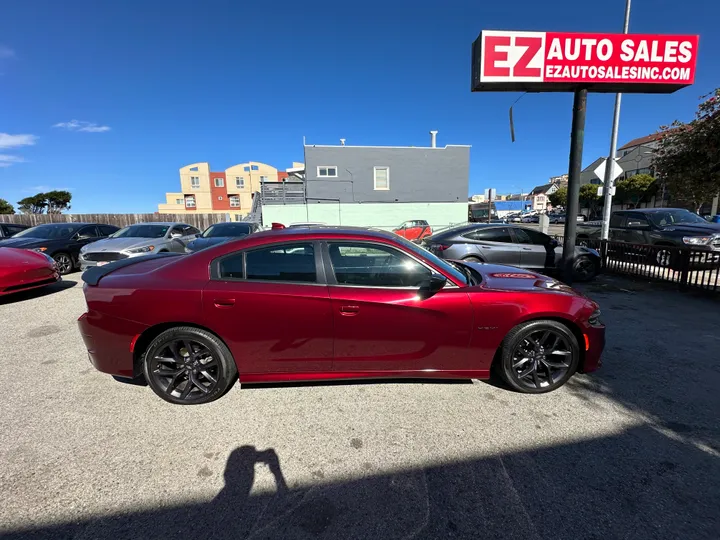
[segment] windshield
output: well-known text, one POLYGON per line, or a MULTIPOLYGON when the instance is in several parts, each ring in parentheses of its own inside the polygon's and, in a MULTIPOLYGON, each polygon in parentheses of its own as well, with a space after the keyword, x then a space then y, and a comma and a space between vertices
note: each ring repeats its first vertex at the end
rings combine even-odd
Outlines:
POLYGON ((675 224, 688 223, 702 223, 707 224, 707 221, 700 216, 687 210, 668 210, 666 211, 646 213, 649 218, 656 226, 661 227, 675 224))
POLYGON ((171 226, 167 225, 138 224, 126 227, 109 236, 112 238, 129 238, 133 237, 142 238, 163 238, 170 227, 171 226))
POLYGON ((25 237, 30 238, 53 239, 68 239, 74 234, 78 227, 73 225, 53 224, 49 224, 47 225, 41 225, 27 229, 16 234, 13 238, 25 237))
POLYGON ((425 259, 430 261, 432 264, 441 269, 458 281, 462 283, 469 284, 470 282, 465 273, 460 271, 454 266, 421 247, 401 237, 394 239, 403 244, 407 249, 425 259))
POLYGON ((249 235, 251 231, 251 226, 246 223, 223 223, 217 224, 211 226, 203 232, 201 236, 202 238, 223 237, 236 237, 249 235))

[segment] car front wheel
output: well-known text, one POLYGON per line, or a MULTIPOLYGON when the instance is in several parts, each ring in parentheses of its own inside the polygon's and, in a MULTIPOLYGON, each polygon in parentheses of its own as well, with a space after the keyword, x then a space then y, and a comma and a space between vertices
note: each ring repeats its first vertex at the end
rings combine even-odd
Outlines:
POLYGON ((143 365, 144 375, 149 385, 158 396, 171 403, 187 405, 208 403, 222 396, 233 384, 237 375, 237 369, 229 349, 219 338, 207 331, 192 327, 176 327, 163 332, 152 341, 145 352, 143 365))
POLYGON ((565 325, 551 320, 539 320, 525 323, 517 326, 507 335, 504 341, 498 371, 507 384, 519 392, 536 394, 550 392, 562 386, 576 371, 580 361, 580 351, 577 339, 565 325))
POLYGON ((576 281, 590 281, 598 274, 598 265, 595 259, 589 256, 581 256, 575 259, 573 270, 573 276, 576 281))
POLYGON ((60 252, 53 255, 53 259, 55 260, 57 268, 59 274, 64 275, 68 274, 72 271, 74 267, 72 257, 68 253, 60 252))

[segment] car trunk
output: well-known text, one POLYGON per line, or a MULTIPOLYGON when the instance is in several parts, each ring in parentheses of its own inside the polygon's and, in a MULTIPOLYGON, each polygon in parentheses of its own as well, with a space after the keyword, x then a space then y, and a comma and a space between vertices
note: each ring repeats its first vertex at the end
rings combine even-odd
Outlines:
POLYGON ((160 253, 141 257, 123 259, 103 266, 93 267, 83 273, 82 278, 85 283, 90 286, 97 286, 99 282, 109 276, 113 277, 126 276, 135 276, 152 272, 158 269, 173 263, 184 256, 176 253, 160 253))

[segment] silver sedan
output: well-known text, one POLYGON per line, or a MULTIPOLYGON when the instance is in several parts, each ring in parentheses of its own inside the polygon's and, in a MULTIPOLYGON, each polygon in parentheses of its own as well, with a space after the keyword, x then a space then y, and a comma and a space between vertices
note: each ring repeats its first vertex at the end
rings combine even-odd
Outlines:
POLYGON ((172 252, 184 253, 186 244, 197 237, 200 231, 196 228, 184 223, 171 222, 167 223, 157 222, 153 223, 141 223, 128 226, 118 231, 106 239, 89 244, 82 248, 79 256, 80 266, 83 271, 90 267, 103 265, 118 260, 146 255, 153 253, 172 252))

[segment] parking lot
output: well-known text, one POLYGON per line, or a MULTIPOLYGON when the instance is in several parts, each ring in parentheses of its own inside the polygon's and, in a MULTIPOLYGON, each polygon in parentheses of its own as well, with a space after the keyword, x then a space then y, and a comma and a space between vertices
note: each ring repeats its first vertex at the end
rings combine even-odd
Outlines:
POLYGON ((555 393, 537 396, 516 394, 493 382, 412 382, 304 384, 234 388, 228 395, 209 405, 179 408, 160 400, 147 387, 120 383, 91 368, 75 322, 85 306, 78 272, 53 288, 1 300, 3 405, 0 414, 0 496, 0 537, 21 538, 338 538, 717 538, 720 527, 720 377, 718 301, 607 275, 584 287, 587 294, 600 303, 609 332, 603 368, 595 374, 577 376, 555 393))

